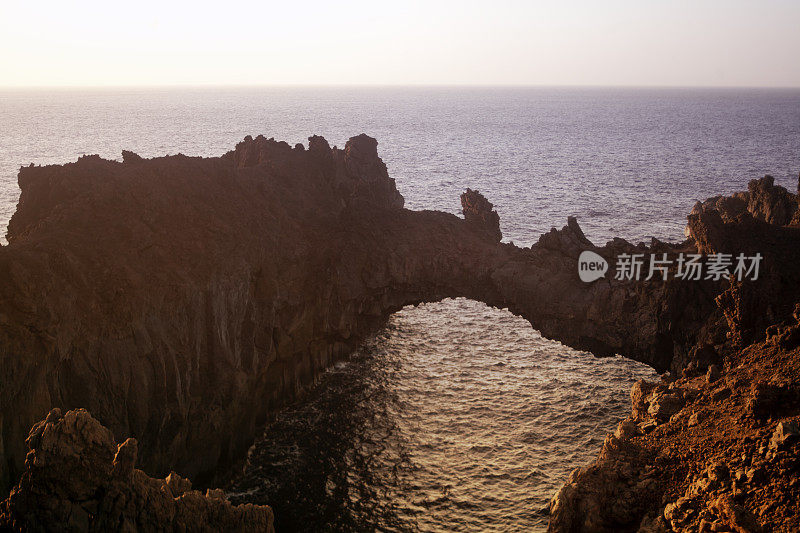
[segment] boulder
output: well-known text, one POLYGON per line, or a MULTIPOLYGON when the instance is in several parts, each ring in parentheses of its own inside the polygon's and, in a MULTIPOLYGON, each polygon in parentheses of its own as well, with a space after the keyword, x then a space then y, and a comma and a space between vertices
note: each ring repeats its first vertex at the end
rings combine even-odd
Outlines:
POLYGON ((660 420, 667 420, 678 412, 683 408, 685 401, 680 392, 676 390, 668 390, 664 391, 658 391, 654 392, 650 401, 649 406, 647 411, 649 415, 660 420))
POLYGON ((800 425, 797 420, 786 420, 778 423, 771 437, 769 447, 775 449, 783 448, 799 440, 800 438, 800 425))

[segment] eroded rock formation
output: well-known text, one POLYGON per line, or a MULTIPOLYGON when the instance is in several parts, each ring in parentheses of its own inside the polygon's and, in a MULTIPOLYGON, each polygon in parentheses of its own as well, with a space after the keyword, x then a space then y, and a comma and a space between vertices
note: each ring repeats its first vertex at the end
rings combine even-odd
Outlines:
POLYGON ((466 192, 461 195, 462 212, 467 223, 473 226, 479 231, 484 231, 495 240, 499 242, 502 238, 499 215, 493 208, 493 205, 482 195, 478 192, 467 188, 466 192))
POLYGON ((551 531, 632 531, 651 532, 684 531, 797 531, 800 527, 800 513, 796 504, 800 496, 800 388, 800 304, 799 229, 793 221, 797 219, 797 196, 777 187, 769 177, 751 182, 747 193, 715 198, 696 206, 689 217, 688 233, 700 253, 740 251, 748 254, 763 253, 768 257, 769 266, 756 281, 743 282, 731 280, 715 300, 725 320, 726 342, 715 347, 697 345, 694 358, 682 366, 673 367, 676 375, 655 383, 638 382, 631 391, 632 413, 605 442, 595 463, 575 470, 551 503, 551 531), (709 349, 715 355, 700 365, 709 349))
POLYGON ((391 313, 409 304, 461 295, 512 310, 529 318, 545 335, 601 354, 624 353, 663 369, 670 365, 674 349, 661 317, 668 291, 663 287, 623 288, 608 280, 586 287, 576 277, 574 261, 581 246, 590 246, 574 222, 530 250, 498 243, 497 215, 478 193, 468 193, 464 207, 469 221, 442 212, 402 210, 402 200, 377 153, 375 140, 362 135, 349 140, 344 150, 332 148, 320 137, 311 137, 308 149, 260 137, 247 139, 222 157, 203 159, 179 155, 146 160, 127 153, 122 163, 89 156, 62 166, 27 167, 20 170, 21 202, 9 225, 8 246, 0 248, 0 414, 3 486, 9 487, 22 470, 28 428, 53 408, 86 408, 120 438, 132 435, 140 441, 140 460, 147 471, 164 474, 171 468, 202 481, 219 465, 242 455, 270 409, 287 400, 335 360, 346 355, 391 313))
POLYGON ((70 531, 95 532, 118 531, 249 531, 261 533, 273 532, 273 517, 270 507, 249 504, 236 506, 230 504, 221 490, 208 490, 204 494, 190 488, 192 483, 172 472, 164 479, 152 479, 135 467, 138 448, 137 440, 130 438, 117 445, 111 432, 84 410, 70 411, 63 415, 59 409, 55 409, 33 427, 27 440, 26 470, 6 501, 0 503, 0 529, 7 528, 18 531, 70 531))
POLYGON ((136 437, 139 461, 148 473, 164 475, 171 470, 207 481, 216 468, 242 456, 269 411, 290 399, 335 360, 345 356, 404 305, 461 296, 504 307, 528 319, 543 335, 602 356, 619 353, 663 370, 720 363, 726 352, 760 334, 762 323, 782 317, 797 299, 794 272, 781 257, 795 246, 797 229, 776 226, 765 219, 784 221, 796 196, 767 188, 751 191, 735 220, 703 206, 690 220, 690 238, 682 244, 633 245, 617 238, 600 248, 587 240, 574 218, 527 249, 502 243, 497 213, 482 195, 470 190, 461 198, 465 219, 439 212, 403 210, 403 200, 377 153, 377 141, 364 135, 350 139, 341 151, 319 137, 310 137, 308 149, 260 137, 247 139, 218 159, 175 156, 147 159, 126 152, 122 163, 88 155, 69 165, 21 168, 19 179, 22 196, 8 229, 8 246, 0 247, 0 439, 2 487, 9 487, 22 473, 29 427, 53 409, 86 408, 118 438, 136 437), (608 259, 613 274, 618 253, 745 252, 758 243, 764 256, 762 286, 769 294, 727 281, 623 281, 607 277, 586 285, 577 276, 577 256, 589 249, 608 259), (741 231, 753 232, 746 240, 736 236, 741 231), (784 207, 767 207, 772 198, 784 207))
POLYGON ((605 442, 595 463, 575 470, 550 504, 550 531, 626 531, 657 532, 680 531, 792 532, 800 530, 800 512, 796 504, 800 495, 800 370, 800 324, 771 328, 771 337, 727 356, 723 368, 712 366, 705 374, 687 370, 682 378, 654 383, 638 382, 631 391, 632 413, 605 442))

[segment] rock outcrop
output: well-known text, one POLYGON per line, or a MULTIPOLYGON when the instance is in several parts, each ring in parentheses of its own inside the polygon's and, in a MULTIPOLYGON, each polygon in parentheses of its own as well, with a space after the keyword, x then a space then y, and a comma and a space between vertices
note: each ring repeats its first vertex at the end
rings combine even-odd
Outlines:
MULTIPOLYGON (((762 324, 790 315, 798 298, 794 266, 788 267, 800 229, 769 224, 789 213, 794 195, 766 187, 763 195, 751 192, 741 213, 728 221, 714 209, 700 208, 690 221, 690 239, 680 244, 633 245, 617 238, 600 248, 587 240, 575 219, 545 235, 530 249, 500 242, 499 219, 491 204, 475 190, 461 197, 465 219, 441 212, 407 210, 377 151, 377 141, 361 134, 339 150, 320 137, 311 137, 307 148, 260 137, 247 139, 218 159, 178 156, 144 159, 128 152, 121 163, 89 155, 67 165, 22 168, 18 177, 22 194, 0 254, 0 484, 8 489, 23 473, 28 429, 52 409, 86 408, 120 440, 131 435, 138 440, 138 460, 146 472, 163 476, 173 469, 204 484, 223 466, 242 456, 269 412, 292 398, 335 360, 346 356, 394 312, 407 305, 462 296, 507 309, 528 319, 543 335, 601 356, 623 354, 661 370, 704 369, 723 361, 725 354, 763 333, 762 324), (637 254, 720 251, 733 254, 755 249, 765 255, 759 288, 726 280, 613 280, 618 254, 637 254), (577 275, 577 257, 588 249, 609 260, 609 275, 586 285, 577 275), (773 199, 784 207, 767 207, 773 199)), ((657 418, 664 419, 675 407, 666 396, 658 403, 657 418)))
POLYGON ((749 181, 747 192, 740 192, 730 196, 718 196, 696 204, 692 210, 692 216, 708 211, 717 211, 724 221, 731 222, 738 220, 742 215, 748 214, 753 218, 774 225, 782 226, 790 224, 798 211, 798 200, 797 195, 788 191, 783 187, 775 185, 773 176, 768 175, 763 178, 749 181))
POLYGON ((550 531, 630 531, 653 532, 682 531, 797 531, 800 527, 800 512, 796 504, 800 495, 800 388, 800 342, 788 349, 767 341, 754 344, 729 356, 720 377, 714 380, 690 372, 677 380, 658 383, 638 382, 632 391, 632 415, 620 424, 615 434, 608 436, 596 461, 592 465, 574 470, 566 484, 551 501, 550 531), (667 411, 663 410, 665 396, 671 398, 667 411))
POLYGON ((500 221, 498 213, 493 209, 493 205, 482 195, 478 192, 467 188, 466 192, 461 195, 462 212, 467 223, 473 226, 479 231, 484 231, 494 240, 498 242, 502 241, 502 233, 500 227, 500 221))
POLYGON ((229 503, 221 490, 207 490, 205 494, 191 489, 191 483, 172 472, 166 479, 152 479, 135 467, 138 446, 135 439, 129 438, 117 446, 112 433, 84 410, 68 411, 63 417, 59 409, 54 409, 32 429, 27 440, 28 448, 24 474, 6 501, 0 503, 0 527, 18 531, 71 531, 94 532, 119 531, 249 531, 262 533, 274 531, 272 511, 269 507, 249 504, 234 506, 229 503))
POLYGON ((719 197, 696 206, 689 218, 688 233, 700 252, 708 254, 736 249, 748 254, 767 254, 770 266, 757 280, 746 283, 733 280, 715 300, 726 320, 724 350, 695 346, 696 357, 711 349, 720 364, 698 365, 699 357, 674 368, 676 374, 657 383, 638 382, 631 390, 632 413, 606 441, 595 463, 576 470, 550 503, 551 531, 629 531, 652 532, 683 531, 797 531, 800 527, 800 515, 796 503, 800 495, 800 388, 800 322, 798 248, 800 233, 795 225, 797 197, 767 179, 751 181, 748 192, 725 198, 719 197))

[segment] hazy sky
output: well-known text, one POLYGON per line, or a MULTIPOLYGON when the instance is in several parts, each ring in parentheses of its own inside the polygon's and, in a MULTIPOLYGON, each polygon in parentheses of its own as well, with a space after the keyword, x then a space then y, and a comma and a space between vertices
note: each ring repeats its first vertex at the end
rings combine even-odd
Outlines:
POLYGON ((59 85, 285 84, 474 84, 800 86, 800 0, 584 1, 418 1, 414 0, 380 1, 178 2, 142 0, 138 2, 39 0, 35 2, 0 0, 0 86, 59 85))

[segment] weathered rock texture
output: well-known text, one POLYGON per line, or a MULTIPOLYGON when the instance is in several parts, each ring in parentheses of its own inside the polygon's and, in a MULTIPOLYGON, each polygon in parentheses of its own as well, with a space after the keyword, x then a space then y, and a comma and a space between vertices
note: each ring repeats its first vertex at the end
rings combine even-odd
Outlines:
POLYGON ((795 337, 799 324, 776 328, 772 337, 728 356, 722 369, 713 368, 707 373, 686 372, 682 378, 654 383, 638 382, 631 391, 632 413, 605 442, 596 462, 574 471, 550 504, 550 530, 571 532, 630 531, 653 532, 680 531, 792 532, 800 530, 800 425, 800 337, 795 337))
POLYGON ((800 283, 800 229, 795 226, 798 198, 767 178, 750 182, 749 191, 728 198, 718 197, 696 206, 689 218, 688 234, 702 253, 738 251, 767 254, 769 266, 755 282, 732 281, 715 299, 725 319, 726 342, 716 347, 695 345, 693 358, 675 376, 658 383, 638 382, 631 391, 632 413, 605 442, 596 462, 575 471, 550 504, 551 531, 630 531, 653 532, 680 531, 800 531, 800 477, 800 308, 798 294, 800 283))
POLYGON ((249 504, 237 506, 231 505, 220 490, 209 490, 204 494, 191 489, 191 483, 172 472, 166 479, 153 479, 134 467, 137 459, 137 440, 130 438, 117 445, 111 432, 83 410, 68 411, 63 417, 59 409, 53 409, 45 419, 34 426, 27 440, 29 452, 26 458, 26 470, 7 500, 0 504, 0 527, 20 531, 68 531, 95 532, 118 531, 231 531, 268 533, 273 531, 273 517, 270 507, 249 504))
POLYGON ((462 212, 467 223, 472 225, 480 231, 484 231, 495 240, 499 242, 502 238, 499 216, 489 201, 477 191, 467 188, 466 192, 461 195, 462 212))
MULTIPOLYGON (((147 472, 164 475, 172 469, 203 482, 219 467, 243 455, 270 409, 288 400, 333 361, 346 355, 404 305, 461 296, 504 307, 528 319, 543 335, 602 356, 620 353, 662 370, 718 363, 726 349, 762 331, 761 323, 783 315, 799 289, 781 257, 796 243, 796 228, 780 228, 743 212, 735 221, 725 221, 716 211, 701 208, 690 222, 692 237, 678 247, 658 242, 635 246, 617 238, 601 248, 588 241, 573 218, 526 249, 501 243, 498 217, 487 200, 472 190, 461 199, 466 220, 440 212, 403 210, 403 200, 377 153, 377 141, 363 135, 350 139, 343 150, 332 148, 320 137, 310 137, 308 149, 261 137, 245 139, 235 150, 217 158, 168 157, 144 159, 127 152, 122 163, 89 156, 67 165, 22 168, 18 177, 22 195, 0 254, 0 484, 8 488, 22 472, 28 428, 54 408, 87 408, 119 439, 132 435, 139 441, 139 460, 147 472), (756 233, 747 246, 766 238, 763 285, 771 291, 769 312, 762 315, 762 293, 724 281, 619 281, 608 278, 585 285, 577 278, 578 253, 590 248, 612 262, 620 252, 739 251, 741 227, 756 233)), ((792 205, 766 210, 762 197, 751 191, 746 204, 765 217, 783 217, 792 205)), ((764 198, 797 198, 782 193, 764 198)))

